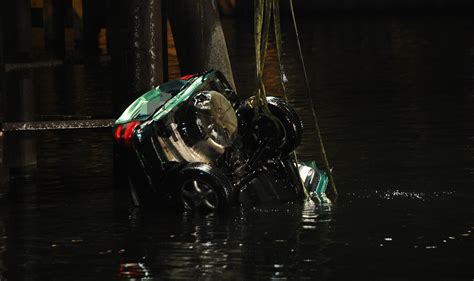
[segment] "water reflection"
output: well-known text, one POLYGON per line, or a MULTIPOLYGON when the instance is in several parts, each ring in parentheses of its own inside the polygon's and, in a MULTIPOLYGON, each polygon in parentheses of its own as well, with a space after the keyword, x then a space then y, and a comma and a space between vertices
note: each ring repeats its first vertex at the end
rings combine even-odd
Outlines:
POLYGON ((161 214, 158 218, 149 214, 144 214, 134 209, 131 216, 131 232, 127 234, 129 242, 133 242, 128 246, 124 247, 124 257, 119 269, 119 276, 124 277, 159 277, 165 279, 172 278, 188 278, 192 276, 222 276, 228 265, 230 241, 230 232, 226 229, 231 226, 230 220, 234 220, 230 217, 213 214, 204 215, 194 214, 181 214, 171 213, 161 214), (128 276, 132 270, 134 276, 128 276))
POLYGON ((7 250, 7 238, 8 240, 7 231, 7 220, 4 216, 8 214, 8 204, 0 206, 0 280, 4 280, 5 278, 5 274, 7 270, 7 266, 5 263, 6 259, 5 258, 5 254, 7 250))
POLYGON ((268 207, 235 209, 229 214, 182 214, 168 213, 157 216, 143 213, 134 208, 130 212, 130 231, 127 235, 128 246, 124 247, 122 261, 118 267, 118 273, 121 278, 132 280, 153 278, 162 279, 174 278, 179 279, 199 278, 212 280, 217 278, 258 279, 293 278, 305 275, 309 272, 318 271, 321 265, 331 260, 324 252, 331 243, 329 235, 332 221, 332 202, 325 197, 315 201, 309 200, 302 203, 285 205, 283 210, 279 207, 268 207), (277 223, 281 224, 276 233, 273 228, 277 223), (294 268, 306 269, 309 271, 295 271, 294 268), (299 220, 293 217, 299 213, 299 220))
POLYGON ((36 168, 37 162, 36 137, 30 133, 7 133, 5 136, 5 156, 6 160, 5 163, 9 170, 10 178, 14 179, 24 177, 32 177, 36 168))
MULTIPOLYGON (((34 120, 35 110, 35 93, 33 85, 33 74, 31 70, 19 70, 6 73, 5 78, 5 96, 1 98, 5 99, 5 104, 11 106, 5 106, 5 122, 31 121, 34 120)), ((5 148, 4 153, 6 166, 10 169, 10 177, 27 177, 31 176, 31 172, 35 167, 37 162, 36 153, 36 146, 35 137, 30 134, 26 133, 24 134, 6 134, 4 141, 5 148)))
POLYGON ((4 134, 1 130, 0 133, 0 199, 7 195, 9 190, 9 174, 8 170, 9 170, 5 163, 5 159, 4 155, 5 155, 4 149, 5 151, 4 138, 4 134))

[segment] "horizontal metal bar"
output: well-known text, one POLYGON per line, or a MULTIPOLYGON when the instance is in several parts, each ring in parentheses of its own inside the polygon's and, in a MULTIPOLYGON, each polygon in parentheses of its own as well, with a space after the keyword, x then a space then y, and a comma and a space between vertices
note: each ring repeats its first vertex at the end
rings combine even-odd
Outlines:
POLYGON ((11 131, 28 131, 51 130, 78 129, 108 128, 113 127, 116 119, 91 119, 87 120, 71 120, 49 121, 43 121, 21 122, 7 122, 2 124, 2 131, 6 132, 11 131))
POLYGON ((21 63, 7 63, 3 66, 5 66, 5 72, 10 72, 15 71, 32 69, 37 68, 47 68, 61 66, 64 64, 64 60, 50 60, 48 61, 29 62, 21 63))

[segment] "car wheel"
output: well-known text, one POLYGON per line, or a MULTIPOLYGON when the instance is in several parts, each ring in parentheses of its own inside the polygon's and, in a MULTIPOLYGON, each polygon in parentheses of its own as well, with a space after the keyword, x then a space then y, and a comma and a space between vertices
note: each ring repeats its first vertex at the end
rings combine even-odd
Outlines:
POLYGON ((276 97, 267 97, 268 107, 270 111, 278 120, 281 124, 284 131, 283 138, 281 141, 280 147, 282 154, 288 154, 294 150, 300 144, 302 139, 303 125, 294 109, 288 105, 285 101, 280 98, 276 97))
POLYGON ((178 187, 181 206, 188 211, 200 211, 211 212, 226 209, 230 207, 234 201, 234 195, 233 186, 225 175, 218 169, 203 163, 190 163, 183 167, 179 173, 178 187))

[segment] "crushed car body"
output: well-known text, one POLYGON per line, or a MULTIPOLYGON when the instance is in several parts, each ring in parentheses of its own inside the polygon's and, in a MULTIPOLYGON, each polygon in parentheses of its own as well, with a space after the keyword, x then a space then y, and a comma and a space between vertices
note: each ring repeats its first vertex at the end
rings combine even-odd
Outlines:
POLYGON ((211 211, 228 208, 237 204, 252 205, 270 202, 285 202, 305 197, 309 193, 324 193, 328 182, 325 172, 319 170, 314 162, 296 164, 291 154, 301 142, 303 127, 298 115, 288 104, 278 97, 266 97, 267 111, 263 112, 255 106, 255 97, 244 99, 238 97, 225 78, 219 71, 211 70, 204 73, 184 76, 179 79, 167 82, 147 92, 132 103, 117 120, 114 128, 116 172, 129 187, 131 191, 131 197, 135 205, 156 206, 172 205, 187 210, 198 210, 211 211))

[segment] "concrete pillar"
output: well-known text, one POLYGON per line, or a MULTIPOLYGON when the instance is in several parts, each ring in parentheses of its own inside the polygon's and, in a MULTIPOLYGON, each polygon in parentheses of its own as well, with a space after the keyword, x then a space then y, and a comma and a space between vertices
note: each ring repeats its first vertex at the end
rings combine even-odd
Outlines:
POLYGON ((189 74, 204 71, 210 69, 220 70, 226 77, 235 89, 235 86, 226 43, 217 7, 215 0, 167 0, 170 21, 173 33, 182 74, 189 74))
POLYGON ((43 18, 44 34, 46 51, 50 57, 60 58, 64 57, 65 49, 65 32, 64 28, 65 16, 65 0, 44 0, 43 13, 43 18))

